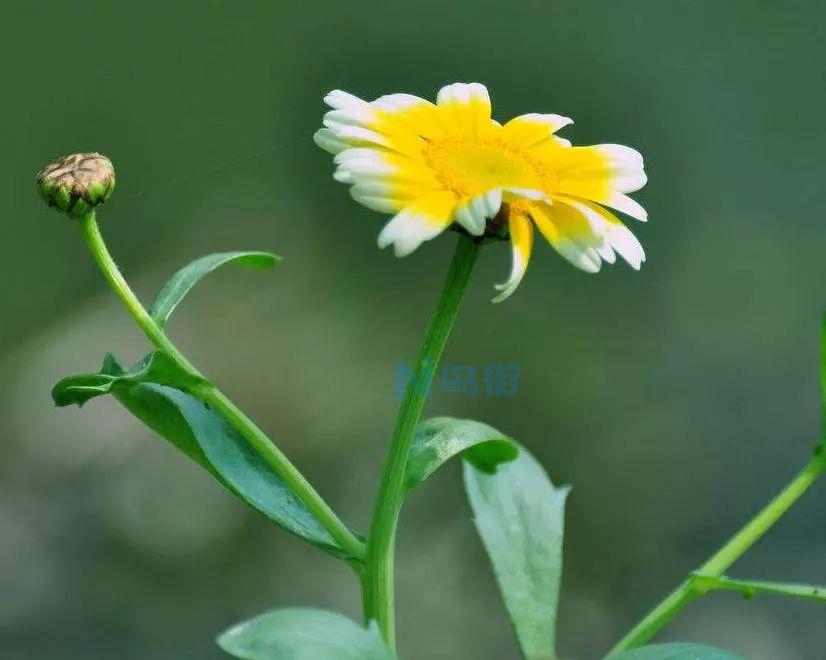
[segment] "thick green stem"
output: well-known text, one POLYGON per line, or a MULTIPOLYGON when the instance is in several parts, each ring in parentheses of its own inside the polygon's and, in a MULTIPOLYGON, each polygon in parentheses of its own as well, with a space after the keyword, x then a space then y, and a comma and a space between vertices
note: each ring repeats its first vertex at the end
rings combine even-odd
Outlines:
POLYGON ((376 620, 386 641, 392 648, 395 644, 394 615, 394 581, 393 576, 395 539, 399 516, 403 501, 405 472, 416 426, 419 421, 440 359, 455 319, 479 250, 479 246, 466 236, 460 236, 436 309, 427 329, 411 382, 409 383, 398 413, 390 448, 374 511, 366 558, 366 609, 370 618, 376 620))
MULTIPOLYGON (((217 387, 208 382, 197 391, 199 397, 223 415, 232 426, 249 442, 252 447, 297 495, 346 553, 356 558, 364 557, 364 544, 344 524, 299 471, 259 428, 228 398, 217 387)), ((170 357, 183 369, 197 375, 202 375, 186 358, 168 337, 146 310, 122 275, 107 248, 92 212, 79 220, 81 231, 93 257, 111 287, 121 299, 128 311, 151 342, 170 357)))
MULTIPOLYGON (((718 578, 776 523, 801 496, 813 485, 826 469, 826 452, 820 447, 808 464, 753 518, 716 553, 697 570, 697 574, 712 578, 718 578)), ((610 652, 608 656, 643 645, 664 627, 684 606, 705 593, 693 578, 689 577, 642 619, 610 652)))

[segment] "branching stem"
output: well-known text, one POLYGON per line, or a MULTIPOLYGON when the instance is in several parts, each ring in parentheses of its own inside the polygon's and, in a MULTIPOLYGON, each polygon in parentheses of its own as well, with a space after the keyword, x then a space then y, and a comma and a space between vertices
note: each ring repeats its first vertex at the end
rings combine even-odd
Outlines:
MULTIPOLYGON (((695 572, 706 579, 722 578, 723 573, 774 525, 805 492, 813 485, 826 469, 826 453, 822 446, 817 448, 813 457, 801 471, 753 518, 716 553, 695 572)), ((614 654, 643 645, 657 633, 690 602, 703 595, 707 590, 700 587, 693 577, 689 577, 642 619, 609 653, 609 657, 614 654)))
POLYGON ((725 590, 738 591, 746 598, 751 598, 759 594, 784 596, 822 602, 826 602, 826 587, 806 584, 736 579, 725 576, 717 577, 696 573, 690 576, 696 590, 703 594, 716 590, 725 590))
MULTIPOLYGON (((198 397, 218 411, 248 442, 251 446, 297 495, 343 550, 355 559, 363 559, 365 551, 364 543, 349 530, 301 473, 258 427, 227 397, 213 384, 207 381, 197 392, 198 397)), ((120 298, 130 314, 152 343, 176 362, 181 369, 200 376, 200 372, 186 358, 149 314, 122 275, 106 246, 96 221, 94 211, 78 220, 84 239, 92 255, 110 286, 120 298)))

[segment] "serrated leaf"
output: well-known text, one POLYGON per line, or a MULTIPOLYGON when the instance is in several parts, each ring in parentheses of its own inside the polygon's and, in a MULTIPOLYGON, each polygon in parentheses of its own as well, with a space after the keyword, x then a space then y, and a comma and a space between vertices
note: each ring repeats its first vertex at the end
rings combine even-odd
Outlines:
POLYGON ((217 640, 220 647, 233 656, 245 660, 394 660, 396 656, 386 647, 375 625, 365 629, 341 614, 315 609, 283 609, 266 613, 237 625, 220 635, 217 640))
POLYGON ((519 451, 515 443, 497 430, 483 423, 472 420, 443 417, 437 417, 422 422, 417 427, 406 470, 405 482, 407 490, 411 490, 430 476, 446 462, 454 456, 461 455, 482 472, 493 473, 499 464, 516 459, 519 451))
POLYGON ((153 302, 149 310, 150 316, 163 328, 175 308, 200 279, 220 267, 229 264, 255 269, 265 269, 274 266, 281 258, 271 252, 254 251, 234 251, 207 255, 192 262, 180 269, 165 283, 153 302))
POLYGON ((555 630, 562 566, 562 545, 564 526, 564 505, 569 488, 555 488, 540 464, 523 447, 519 447, 519 454, 516 459, 500 466, 494 474, 486 474, 469 462, 464 462, 465 485, 474 516, 475 524, 485 547, 523 654, 529 660, 550 660, 555 658, 555 630))
MULTIPOLYGON (((350 558, 275 471, 253 450, 245 439, 222 416, 192 394, 174 386, 204 382, 191 380, 188 373, 175 370, 175 365, 162 354, 154 352, 129 370, 124 370, 114 357, 107 355, 100 377, 107 377, 106 390, 137 418, 215 476, 228 490, 286 530, 304 539, 337 557, 350 558), (151 376, 157 377, 157 383, 151 380, 151 376)), ((62 405, 85 402, 90 398, 88 375, 66 378, 55 386, 54 397, 62 405)), ((95 391, 94 397, 104 393, 95 391)))
POLYGON ((647 646, 610 656, 610 660, 745 660, 740 655, 714 647, 689 643, 666 643, 647 646))

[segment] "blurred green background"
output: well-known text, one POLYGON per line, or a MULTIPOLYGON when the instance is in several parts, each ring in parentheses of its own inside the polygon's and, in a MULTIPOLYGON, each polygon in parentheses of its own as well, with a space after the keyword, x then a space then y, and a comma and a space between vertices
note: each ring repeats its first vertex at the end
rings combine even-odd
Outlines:
MULTIPOLYGON (((436 394, 427 413, 482 418, 530 446, 557 483, 571 483, 559 641, 564 658, 593 659, 772 495, 804 461, 818 434, 817 338, 824 293, 826 231, 819 198, 823 187, 826 10, 822 3, 689 0, 471 2, 6 2, 3 7, 0 197, 3 201, 0 366, 6 382, 0 402, 0 642, 4 659, 218 659, 212 636, 235 621, 274 606, 320 606, 358 616, 357 588, 348 568, 293 539, 235 501, 206 475, 107 399, 83 409, 53 409, 48 390, 63 375, 96 369, 106 349, 132 361, 148 350, 145 341, 107 289, 68 220, 45 208, 34 193, 34 174, 44 163, 65 153, 98 149, 115 160, 119 184, 101 219, 112 250, 140 294, 148 300, 172 270, 207 251, 272 248, 285 260, 268 274, 227 269, 200 285, 173 319, 170 332, 192 358, 269 431, 354 526, 365 529, 395 411, 394 365, 412 359, 449 259, 453 237, 437 240, 402 261, 374 247, 382 216, 355 205, 331 178, 331 159, 311 143, 327 89, 342 88, 368 98, 399 90, 431 97, 444 82, 478 80, 490 86, 498 119, 526 112, 557 112, 577 119, 565 133, 577 143, 620 142, 643 151, 651 181, 639 195, 652 221, 633 225, 649 253, 642 273, 617 265, 594 277, 576 271, 542 243, 520 290, 500 307, 488 302, 510 265, 506 245, 486 247, 445 359, 459 364, 518 363, 523 367, 519 395, 508 399, 436 394)), ((406 658, 516 659, 516 646, 470 518, 455 464, 413 495, 405 509, 398 556, 400 646, 406 658)), ((729 593, 712 595, 686 610, 662 638, 709 641, 759 660, 818 658, 824 642, 822 606, 764 598, 749 602, 729 593)), ((826 582, 826 490, 820 485, 731 572, 743 577, 826 582)))

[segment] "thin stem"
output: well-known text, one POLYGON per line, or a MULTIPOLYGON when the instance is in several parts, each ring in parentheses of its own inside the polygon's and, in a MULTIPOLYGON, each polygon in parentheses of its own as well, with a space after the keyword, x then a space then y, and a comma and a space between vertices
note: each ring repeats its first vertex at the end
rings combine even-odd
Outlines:
POLYGON ((405 471, 416 427, 419 421, 439 362, 455 319, 478 253, 479 246, 465 236, 460 235, 437 306, 426 331, 413 376, 399 409, 389 452, 374 511, 366 559, 366 609, 377 622, 388 645, 395 646, 394 605, 394 583, 393 576, 395 539, 400 511, 403 503, 405 471))
POLYGON ((726 576, 717 577, 696 573, 690 577, 697 590, 704 594, 710 591, 719 590, 728 590, 739 591, 745 598, 750 598, 758 594, 766 594, 792 597, 822 602, 826 602, 826 587, 805 584, 772 582, 768 581, 734 579, 726 576))
MULTIPOLYGON (((349 530, 301 473, 258 427, 227 397, 214 385, 207 381, 197 392, 199 397, 223 415, 228 422, 249 442, 252 447, 297 495, 343 550, 355 558, 363 558, 365 550, 364 544, 349 530)), ((149 340, 159 349, 168 355, 183 369, 197 375, 201 375, 173 343, 146 310, 121 273, 108 250, 96 222, 94 212, 78 220, 81 231, 92 255, 106 279, 149 340)))
MULTIPOLYGON (((695 572, 707 577, 718 578, 777 522, 800 497, 813 485, 826 469, 826 453, 821 447, 803 469, 753 518, 716 553, 695 572)), ((645 643, 664 627, 685 605, 703 594, 702 589, 698 589, 693 579, 689 578, 679 586, 643 618, 611 651, 609 655, 637 647, 645 643)))

